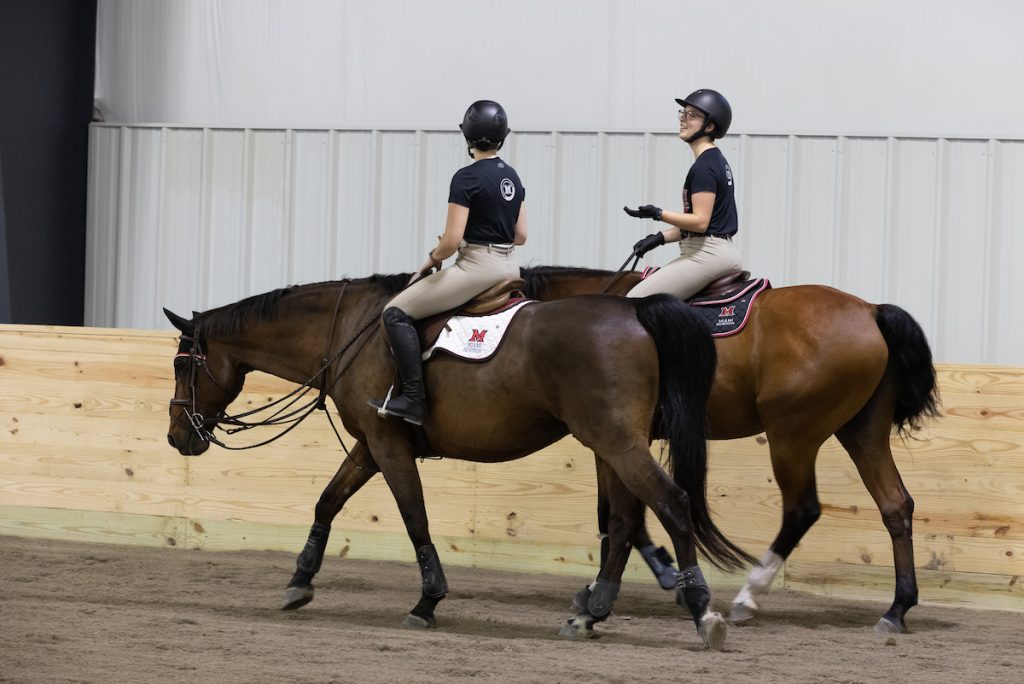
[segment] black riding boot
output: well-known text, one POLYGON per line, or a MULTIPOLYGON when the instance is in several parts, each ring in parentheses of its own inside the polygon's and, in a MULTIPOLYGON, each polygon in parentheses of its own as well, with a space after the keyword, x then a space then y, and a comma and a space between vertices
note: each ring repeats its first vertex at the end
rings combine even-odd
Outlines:
MULTIPOLYGON (((392 396, 383 410, 386 414, 400 417, 414 425, 421 425, 426 413, 420 342, 413 320, 397 307, 390 307, 383 312, 382 318, 397 366, 402 386, 402 395, 392 396)), ((380 410, 384 404, 384 400, 369 400, 370 405, 380 410)))

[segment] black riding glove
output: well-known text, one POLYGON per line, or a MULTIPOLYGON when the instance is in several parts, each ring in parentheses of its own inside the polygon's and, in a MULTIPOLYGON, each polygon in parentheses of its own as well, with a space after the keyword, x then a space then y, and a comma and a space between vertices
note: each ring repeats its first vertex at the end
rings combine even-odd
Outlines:
POLYGON ((627 207, 622 208, 629 216, 637 218, 650 218, 657 221, 660 221, 662 216, 662 209, 653 205, 641 205, 636 210, 632 210, 627 207))
POLYGON ((633 250, 633 254, 639 257, 643 257, 648 252, 657 247, 665 244, 665 238, 663 232, 657 232, 647 236, 635 243, 633 250))

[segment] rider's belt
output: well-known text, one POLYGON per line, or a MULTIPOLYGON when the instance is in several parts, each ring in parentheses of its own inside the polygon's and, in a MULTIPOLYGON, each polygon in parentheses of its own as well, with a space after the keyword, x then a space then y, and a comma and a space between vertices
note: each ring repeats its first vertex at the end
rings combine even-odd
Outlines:
POLYGON ((511 254, 514 252, 515 246, 512 244, 486 243, 478 243, 470 241, 467 241, 467 245, 470 245, 478 247, 486 247, 488 252, 492 252, 506 256, 511 254))
POLYGON ((692 238, 706 238, 710 237, 728 240, 732 240, 733 235, 718 235, 705 233, 701 233, 685 231, 681 231, 681 239, 692 238))

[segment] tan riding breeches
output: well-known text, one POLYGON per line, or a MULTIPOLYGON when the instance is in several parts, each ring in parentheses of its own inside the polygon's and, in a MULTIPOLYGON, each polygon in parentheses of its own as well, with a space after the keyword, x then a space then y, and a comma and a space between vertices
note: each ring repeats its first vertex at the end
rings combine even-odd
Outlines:
POLYGON ((384 308, 397 307, 413 319, 417 320, 458 307, 489 288, 503 281, 520 277, 520 270, 514 248, 510 245, 479 245, 466 243, 462 246, 454 264, 417 281, 390 300, 384 308))
POLYGON ((742 270, 742 261, 740 253, 731 240, 712 236, 705 237, 688 237, 680 240, 680 256, 667 264, 632 288, 626 296, 631 297, 643 297, 658 293, 667 293, 684 300, 691 297, 717 278, 742 270))

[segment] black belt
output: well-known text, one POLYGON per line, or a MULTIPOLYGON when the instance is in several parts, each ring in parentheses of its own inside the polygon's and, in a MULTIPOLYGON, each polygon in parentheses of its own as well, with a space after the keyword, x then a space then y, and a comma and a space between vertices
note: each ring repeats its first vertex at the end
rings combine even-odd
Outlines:
POLYGON ((733 236, 732 234, 728 235, 719 235, 715 234, 691 232, 685 231, 681 231, 681 239, 689 238, 694 237, 704 238, 708 237, 712 237, 729 240, 731 241, 733 236))

